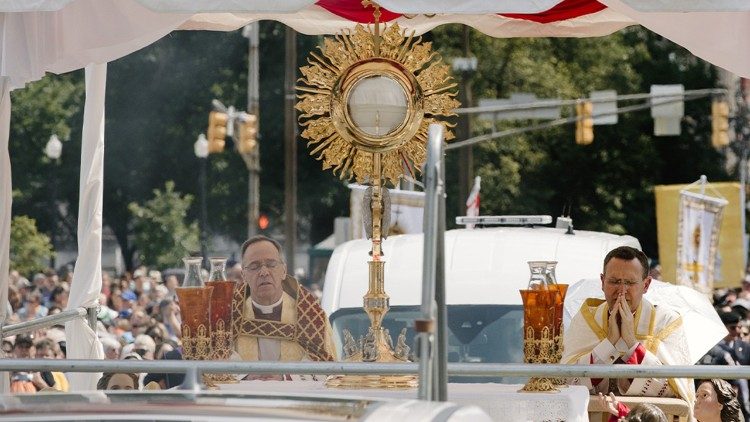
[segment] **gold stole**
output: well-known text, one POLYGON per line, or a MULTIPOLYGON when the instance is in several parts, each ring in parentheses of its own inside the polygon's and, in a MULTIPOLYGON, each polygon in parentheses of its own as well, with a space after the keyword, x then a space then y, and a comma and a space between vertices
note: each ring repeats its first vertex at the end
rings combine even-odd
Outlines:
MULTIPOLYGON (((642 301, 633 317, 636 325, 636 339, 643 344, 648 351, 657 356, 658 349, 660 344, 682 325, 683 320, 681 316, 662 328, 658 333, 654 333, 655 327, 656 307, 652 305, 646 308, 647 315, 642 315, 644 307, 642 301)), ((608 329, 608 306, 603 299, 597 299, 591 298, 586 300, 580 311, 583 317, 592 331, 600 341, 607 337, 608 329), (598 319, 602 319, 603 323, 599 324, 598 319)), ((683 395, 676 383, 674 378, 668 378, 667 382, 674 393, 676 397, 681 397, 689 401, 690 391, 685 391, 683 395)), ((587 352, 583 352, 572 360, 575 361, 587 352)))
POLYGON ((327 349, 326 335, 327 319, 313 294, 302 288, 292 277, 287 277, 283 282, 281 321, 256 320, 246 285, 240 284, 235 288, 233 302, 233 332, 236 348, 243 360, 258 360, 258 337, 274 338, 281 341, 280 361, 300 361, 306 356, 315 361, 331 361, 335 359, 327 349))

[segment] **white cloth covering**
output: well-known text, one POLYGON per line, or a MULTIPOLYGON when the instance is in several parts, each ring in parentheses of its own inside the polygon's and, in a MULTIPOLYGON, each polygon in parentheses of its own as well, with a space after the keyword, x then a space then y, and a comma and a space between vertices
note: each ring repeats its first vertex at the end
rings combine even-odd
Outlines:
MULTIPOLYGON (((68 304, 66 310, 96 306, 101 288, 101 249, 103 186, 104 136, 105 112, 104 114, 107 64, 93 64, 86 67, 85 74, 86 94, 82 140, 79 200, 78 239, 78 258, 75 266, 68 304)), ((65 323, 67 343, 67 358, 72 359, 103 359, 104 355, 102 345, 97 336, 84 319, 79 318, 65 323)), ((97 381, 102 374, 94 373, 68 373, 71 391, 95 390, 97 381)))
MULTIPOLYGON (((540 392, 519 392, 521 385, 486 383, 449 383, 447 387, 448 401, 462 405, 474 405, 479 407, 490 415, 494 421, 510 422, 549 421, 588 422, 588 412, 589 394, 586 388, 581 386, 562 387, 558 393, 540 392)), ((277 394, 302 394, 316 396, 330 396, 332 390, 324 386, 324 382, 312 381, 298 381, 244 381, 233 384, 219 384, 218 388, 223 391, 240 391, 244 393, 277 394)), ((404 390, 384 389, 357 390, 353 389, 336 389, 335 393, 344 397, 351 397, 417 399, 417 388, 404 390)))

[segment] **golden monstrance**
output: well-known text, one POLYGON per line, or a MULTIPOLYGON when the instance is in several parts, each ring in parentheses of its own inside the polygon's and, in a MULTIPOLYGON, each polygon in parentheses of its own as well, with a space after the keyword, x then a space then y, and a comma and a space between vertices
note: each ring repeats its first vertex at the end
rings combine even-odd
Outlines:
MULTIPOLYGON (((399 337, 394 351, 390 336, 381 324, 389 308, 389 298, 384 289, 384 262, 381 242, 387 236, 390 200, 385 184, 396 185, 405 174, 413 178, 419 172, 426 158, 427 129, 432 122, 445 125, 446 141, 453 138, 449 124, 440 120, 440 116, 455 116, 452 110, 459 105, 448 67, 431 48, 431 44, 401 30, 397 24, 387 25, 379 23, 380 11, 377 5, 365 0, 362 6, 374 6, 374 23, 373 27, 360 25, 325 40, 319 54, 312 52, 308 58, 309 65, 301 67, 303 86, 297 86, 299 118, 311 155, 322 162, 323 169, 331 169, 343 180, 353 179, 367 185, 365 230, 372 243, 371 258, 369 262, 369 290, 364 296, 363 307, 371 322, 369 330, 358 343, 347 330, 345 334, 344 358, 348 361, 367 362, 396 362, 408 360, 408 347, 405 342, 405 329, 399 337)), ((408 388, 416 386, 416 377, 411 375, 347 375, 330 377, 327 386, 353 388, 408 388)))

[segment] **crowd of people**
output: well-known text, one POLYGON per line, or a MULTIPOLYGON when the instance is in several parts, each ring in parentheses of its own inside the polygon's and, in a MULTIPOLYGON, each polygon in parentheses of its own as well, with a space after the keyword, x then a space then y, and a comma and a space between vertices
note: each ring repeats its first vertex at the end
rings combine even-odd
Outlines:
MULTIPOLYGON (((103 271, 96 332, 101 342, 106 359, 170 359, 170 352, 179 353, 181 333, 181 316, 174 289, 180 286, 179 274, 170 274, 163 277, 160 272, 142 267, 115 278, 103 271)), ((6 324, 14 324, 61 312, 67 305, 72 275, 72 271, 61 275, 51 270, 31 275, 30 279, 12 270, 10 274, 6 324)), ((37 359, 64 359, 66 355, 66 339, 63 325, 57 325, 28 333, 4 338, 2 344, 6 356, 37 359)), ((58 390, 68 391, 68 383, 63 373, 29 372, 14 373, 11 377, 11 390, 24 392, 58 390)), ((229 267, 228 276, 236 281, 242 280, 238 263, 229 267)), ((145 376, 140 375, 134 388, 143 388, 144 382, 145 376)), ((151 378, 165 387, 166 376, 151 378)), ((120 386, 125 378, 115 377, 115 384, 120 386)))

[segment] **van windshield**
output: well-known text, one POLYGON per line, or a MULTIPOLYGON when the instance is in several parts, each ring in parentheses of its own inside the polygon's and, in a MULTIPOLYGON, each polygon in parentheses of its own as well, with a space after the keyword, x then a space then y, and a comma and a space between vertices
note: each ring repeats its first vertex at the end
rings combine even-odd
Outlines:
MULTIPOLYGON (((523 309, 521 305, 448 305, 448 362, 493 363, 523 363, 523 309)), ((414 354, 416 345, 414 326, 414 320, 421 317, 420 306, 395 306, 390 308, 383 322, 383 327, 388 330, 395 344, 402 329, 406 328, 406 344, 411 347, 410 359, 416 361, 414 354)), ((339 357, 343 355, 343 329, 349 330, 356 339, 365 334, 370 325, 369 319, 362 308, 347 308, 338 310, 331 315, 331 321, 339 357)), ((523 382, 524 378, 496 377, 497 378, 451 377, 450 382, 493 382, 516 383, 523 382)))

